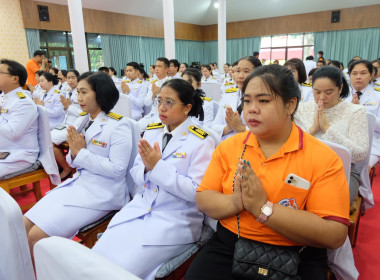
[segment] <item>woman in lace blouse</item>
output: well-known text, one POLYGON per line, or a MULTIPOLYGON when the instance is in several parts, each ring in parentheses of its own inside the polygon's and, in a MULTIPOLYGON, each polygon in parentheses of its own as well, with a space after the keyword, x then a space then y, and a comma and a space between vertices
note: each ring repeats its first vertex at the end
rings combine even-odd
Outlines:
POLYGON ((350 203, 352 203, 357 194, 359 186, 359 173, 356 169, 354 164, 362 160, 366 157, 369 148, 368 125, 365 107, 343 101, 344 98, 348 96, 349 92, 349 87, 341 72, 338 68, 331 66, 323 66, 314 73, 313 78, 313 93, 315 101, 305 102, 300 104, 295 116, 295 123, 305 131, 318 138, 332 142, 344 146, 350 150, 352 157, 351 176, 349 184, 350 188, 350 203))

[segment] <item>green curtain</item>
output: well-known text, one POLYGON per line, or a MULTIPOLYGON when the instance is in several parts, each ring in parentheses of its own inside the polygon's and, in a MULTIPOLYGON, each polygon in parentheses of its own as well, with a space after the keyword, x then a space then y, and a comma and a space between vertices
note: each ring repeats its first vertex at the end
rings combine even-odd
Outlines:
POLYGON ((261 39, 261 37, 249 37, 251 38, 233 39, 227 40, 227 62, 231 64, 236 61, 243 57, 248 56, 252 56, 254 51, 260 51, 261 39))
POLYGON ((33 57, 34 51, 39 50, 40 48, 40 39, 39 30, 37 29, 25 29, 27 44, 29 53, 29 57, 33 57))
POLYGON ((218 62, 218 45, 217 41, 205 41, 204 44, 203 55, 204 53, 204 58, 201 62, 201 64, 207 64, 215 62, 218 62))
POLYGON ((201 62, 201 63, 205 60, 204 55, 204 42, 197 41, 181 40, 177 39, 179 40, 175 40, 176 53, 176 57, 177 59, 180 63, 184 62, 189 64, 190 66, 192 62, 201 62))
POLYGON ((359 56, 364 59, 373 60, 380 57, 380 28, 366 28, 364 29, 359 29, 335 31, 318 32, 314 33, 314 45, 315 57, 318 57, 318 51, 324 51, 324 58, 337 60, 343 62, 346 67, 352 57, 359 56))

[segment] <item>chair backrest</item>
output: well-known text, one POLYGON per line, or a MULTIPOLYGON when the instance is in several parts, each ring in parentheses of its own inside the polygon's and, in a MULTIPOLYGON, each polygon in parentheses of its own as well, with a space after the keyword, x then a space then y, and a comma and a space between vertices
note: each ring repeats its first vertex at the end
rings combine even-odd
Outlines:
POLYGON ((51 182, 55 185, 57 185, 61 182, 57 165, 54 154, 49 122, 48 114, 46 109, 43 106, 37 105, 38 113, 38 137, 39 147, 40 151, 38 159, 41 163, 46 173, 49 174, 51 182))
POLYGON ((346 177, 348 183, 350 181, 351 163, 351 152, 345 147, 341 145, 325 140, 319 139, 320 141, 324 143, 332 149, 341 159, 343 163, 346 177))
POLYGON ((368 170, 368 166, 370 157, 376 121, 376 116, 371 113, 367 112, 368 125, 369 147, 368 153, 366 157, 361 161, 356 163, 355 165, 357 169, 360 174, 360 183, 359 192, 363 199, 363 203, 365 210, 366 210, 374 206, 374 200, 368 170))
POLYGON ((48 280, 52 279, 59 280, 75 279, 88 280, 101 280, 105 279, 122 280, 138 280, 139 278, 86 247, 72 240, 55 236, 53 237, 45 238, 36 243, 34 247, 34 256, 37 276, 38 280, 48 280))
POLYGON ((129 97, 125 94, 121 94, 119 95, 119 99, 118 101, 112 110, 112 112, 122 115, 126 117, 131 118, 132 117, 131 108, 131 102, 129 97))
POLYGON ((218 102, 221 98, 221 84, 217 83, 202 83, 201 88, 205 93, 207 95, 205 96, 211 98, 214 100, 218 102))
POLYGON ((31 259, 30 254, 23 217, 19 206, 10 195, 1 188, 0 189, 0 248, 0 279, 35 280, 34 272, 31 259))

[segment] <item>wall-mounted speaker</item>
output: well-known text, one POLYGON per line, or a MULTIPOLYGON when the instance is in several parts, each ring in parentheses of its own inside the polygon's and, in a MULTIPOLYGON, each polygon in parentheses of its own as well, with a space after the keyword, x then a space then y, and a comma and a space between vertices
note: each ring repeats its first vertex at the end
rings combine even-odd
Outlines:
POLYGON ((50 21, 49 15, 48 6, 46 6, 38 5, 38 9, 39 17, 40 21, 50 21))
POLYGON ((338 23, 340 20, 340 11, 332 11, 331 18, 331 23, 338 23))

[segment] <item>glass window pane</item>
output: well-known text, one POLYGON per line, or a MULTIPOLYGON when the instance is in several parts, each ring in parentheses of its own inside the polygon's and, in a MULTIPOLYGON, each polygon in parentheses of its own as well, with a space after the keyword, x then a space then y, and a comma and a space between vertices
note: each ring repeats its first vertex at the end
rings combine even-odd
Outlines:
POLYGON ((41 30, 39 31, 40 39, 40 47, 46 47, 47 45, 46 31, 45 30, 41 30))
POLYGON ((48 35, 48 43, 49 47, 67 47, 66 34, 66 32, 62 31, 47 31, 48 35))
POLYGON ((304 36, 304 45, 314 45, 314 34, 312 33, 306 33, 304 36))
POLYGON ((287 51, 287 60, 294 58, 297 58, 302 60, 303 58, 303 48, 301 47, 297 48, 288 48, 287 51))
POLYGON ((74 51, 72 49, 71 53, 73 62, 72 60, 72 67, 69 68, 76 69, 75 59, 74 55, 74 51))
POLYGON ((101 38, 100 34, 98 34, 88 33, 87 36, 88 44, 88 48, 102 48, 101 39, 101 38))
POLYGON ((303 34, 288 34, 288 39, 287 46, 302 46, 303 44, 303 34))
POLYGON ((311 47, 304 47, 303 58, 304 62, 305 61, 307 56, 313 56, 314 58, 314 46, 309 46, 311 47))
POLYGON ((285 61, 285 53, 286 49, 284 48, 280 48, 276 49, 272 49, 271 56, 270 64, 271 62, 272 64, 274 60, 278 60, 280 65, 283 65, 285 61))
POLYGON ((72 47, 73 47, 72 34, 71 32, 68 32, 69 46, 72 47))
MULTIPOLYGON (((271 47, 271 36, 263 36, 265 37, 261 37, 261 48, 264 48, 271 47)), ((261 57, 261 53, 260 51, 260 55, 261 57)))
POLYGON ((104 63, 102 55, 102 50, 89 50, 90 59, 91 71, 96 71, 101 67, 105 64, 104 63))
POLYGON ((287 35, 279 35, 275 36, 272 36, 272 47, 285 47, 286 45, 287 35))

